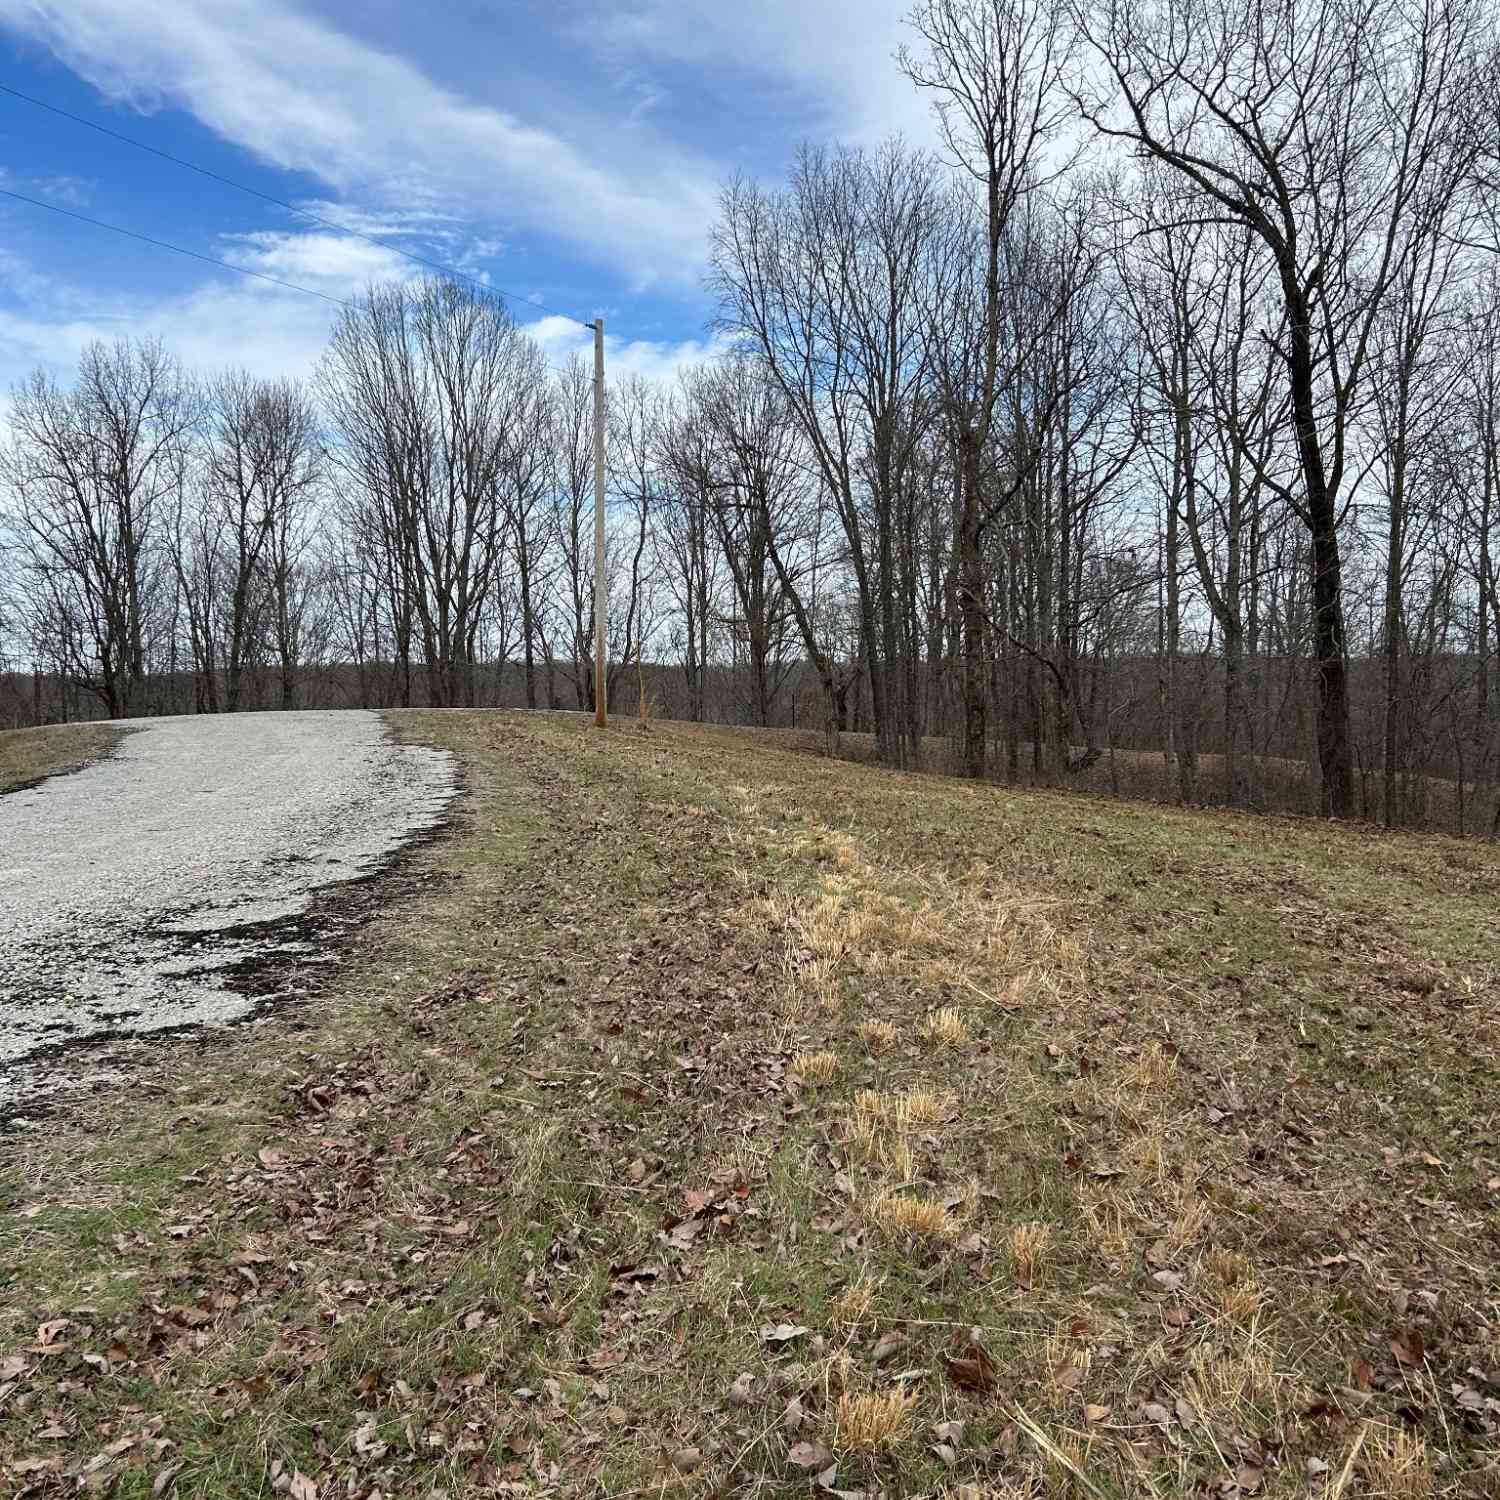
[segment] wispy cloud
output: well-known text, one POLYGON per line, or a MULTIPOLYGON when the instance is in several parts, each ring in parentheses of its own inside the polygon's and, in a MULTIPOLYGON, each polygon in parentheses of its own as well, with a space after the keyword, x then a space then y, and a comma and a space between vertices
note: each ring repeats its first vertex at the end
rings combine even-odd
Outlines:
POLYGON ((915 91, 895 63, 897 47, 915 39, 904 23, 913 0, 860 0, 857 6, 813 0, 757 0, 753 3, 729 4, 719 0, 608 0, 595 6, 576 32, 580 42, 598 49, 611 60, 620 78, 643 90, 653 65, 689 65, 709 76, 732 68, 738 77, 755 76, 798 109, 800 133, 827 134, 851 143, 871 143, 896 132, 920 143, 934 138, 929 102, 915 91))
POLYGON ((491 220, 503 234, 554 234, 586 257, 609 262, 637 283, 696 276, 713 208, 716 170, 703 156, 658 141, 651 152, 616 158, 608 140, 587 154, 559 130, 439 87, 421 68, 277 0, 222 0, 211 6, 185 6, 175 0, 0 0, 0 21, 46 47, 101 91, 146 110, 165 104, 187 109, 220 135, 279 167, 312 174, 340 195, 386 212, 461 213, 470 221, 491 220))
MULTIPOLYGON (((0 394, 39 364, 66 379, 89 342, 120 337, 157 338, 189 368, 210 373, 232 365, 256 375, 310 377, 317 367, 338 309, 326 302, 257 281, 212 280, 184 293, 151 298, 91 294, 40 273, 19 257, 0 251, 0 274, 22 295, 19 307, 0 309, 0 394)), ((342 300, 354 300, 372 283, 418 277, 422 269, 383 249, 333 235, 259 232, 234 237, 223 249, 224 259, 342 300)), ((628 339, 607 335, 606 362, 612 382, 634 375, 667 382, 686 366, 722 357, 727 347, 720 339, 628 339)), ((576 354, 592 364, 592 333, 568 319, 551 315, 528 317, 524 304, 512 304, 510 310, 556 368, 576 354)))

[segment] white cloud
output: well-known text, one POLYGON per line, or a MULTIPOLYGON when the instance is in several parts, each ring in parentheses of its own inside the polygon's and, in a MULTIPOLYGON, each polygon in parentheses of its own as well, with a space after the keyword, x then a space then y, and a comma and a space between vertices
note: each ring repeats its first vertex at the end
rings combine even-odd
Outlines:
POLYGON ((233 237, 222 257, 229 263, 331 296, 347 300, 361 293, 370 283, 408 279, 423 272, 423 267, 387 247, 325 231, 303 233, 259 231, 233 237))
MULTIPOLYGON (((0 394, 40 363, 66 381, 89 342, 122 337, 157 338, 189 368, 206 373, 233 366, 259 376, 311 376, 324 349, 338 306, 256 280, 210 280, 189 291, 153 299, 93 294, 35 271, 21 258, 0 250, 0 271, 20 304, 0 311, 0 394)), ((421 276, 422 269, 385 248, 320 232, 297 234, 265 232, 234 237, 223 258, 343 301, 356 299, 370 283, 421 276)), ((606 332, 606 365, 611 382, 635 375, 669 381, 685 366, 722 357, 728 346, 721 338, 670 340, 626 339, 606 332)), ((593 332, 564 317, 548 315, 527 321, 524 305, 511 305, 522 327, 541 347, 550 365, 561 368, 575 352, 592 367, 593 332)))
MULTIPOLYGON (((650 380, 671 381, 686 366, 722 359, 730 347, 725 338, 666 340, 623 339, 610 334, 606 317, 605 356, 607 378, 612 382, 638 375, 650 380)), ((549 316, 521 326, 540 345, 552 366, 562 367, 576 353, 592 369, 593 353, 593 334, 565 317, 549 316)))
POLYGON ((638 133, 627 142, 600 141, 586 154, 560 133, 445 91, 415 66, 290 8, 286 0, 221 0, 210 6, 168 0, 0 0, 0 22, 44 45, 101 91, 146 109, 165 102, 188 109, 212 129, 276 166, 311 173, 344 195, 355 194, 379 207, 495 218, 508 227, 558 234, 585 255, 608 259, 641 285, 660 278, 690 278, 697 273, 714 207, 716 171, 702 159, 657 142, 646 156, 611 160, 613 150, 641 152, 638 133))
POLYGON ((760 74, 772 88, 797 90, 808 115, 808 134, 828 133, 851 144, 870 144, 897 132, 920 144, 935 139, 928 99, 915 89, 897 67, 895 54, 900 45, 918 40, 904 22, 913 0, 772 0, 734 4, 719 0, 632 0, 623 6, 611 0, 577 34, 601 47, 634 77, 649 62, 689 64, 710 72, 726 64, 760 74))

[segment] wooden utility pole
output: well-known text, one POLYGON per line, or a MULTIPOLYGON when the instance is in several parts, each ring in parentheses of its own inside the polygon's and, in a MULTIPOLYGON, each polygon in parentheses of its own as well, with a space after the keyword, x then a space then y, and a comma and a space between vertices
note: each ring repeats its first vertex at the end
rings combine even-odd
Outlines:
POLYGON ((607 688, 605 616, 607 592, 605 570, 605 397, 604 374, 604 322, 601 316, 593 325, 595 337, 594 417, 595 517, 595 725, 603 729, 607 724, 607 688))

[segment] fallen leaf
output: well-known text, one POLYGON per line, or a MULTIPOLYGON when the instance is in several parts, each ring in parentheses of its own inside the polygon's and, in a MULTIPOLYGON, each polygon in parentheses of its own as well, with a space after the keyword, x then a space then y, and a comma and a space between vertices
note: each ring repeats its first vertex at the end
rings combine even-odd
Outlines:
POLYGON ((1409 1368, 1416 1368, 1422 1366, 1425 1355, 1425 1342, 1419 1329, 1411 1328, 1397 1333, 1390 1341, 1390 1348, 1398 1361, 1409 1368))
POLYGON ((983 1348, 973 1346, 969 1355, 959 1358, 945 1357, 945 1365, 949 1376, 957 1386, 963 1389, 981 1392, 993 1391, 997 1383, 997 1368, 993 1359, 983 1348))
POLYGON ((759 1336, 762 1342, 770 1344, 783 1345, 805 1335, 810 1331, 807 1327, 785 1323, 761 1326, 759 1336))
POLYGON ((831 1451, 822 1444, 814 1441, 803 1441, 794 1445, 787 1454, 789 1463, 798 1468, 822 1470, 835 1460, 831 1451))

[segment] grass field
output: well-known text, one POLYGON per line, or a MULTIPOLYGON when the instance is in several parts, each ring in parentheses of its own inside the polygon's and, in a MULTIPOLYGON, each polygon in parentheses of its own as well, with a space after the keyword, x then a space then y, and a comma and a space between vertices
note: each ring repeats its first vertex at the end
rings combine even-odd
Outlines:
POLYGON ((126 732, 109 724, 83 723, 78 724, 0 731, 0 794, 31 785, 49 776, 74 771, 110 753, 126 732))
POLYGON ((426 888, 376 921, 331 997, 225 1041, 169 1043, 132 1087, 5 1143, 0 1267, 0 1469, 12 1494, 347 1497, 523 1495, 1404 1496, 1500 1494, 1500 1126, 1500 851, 1476 844, 910 778, 677 725, 594 730, 543 716, 395 714, 397 732, 458 751, 468 792, 452 837, 424 852, 426 888))

